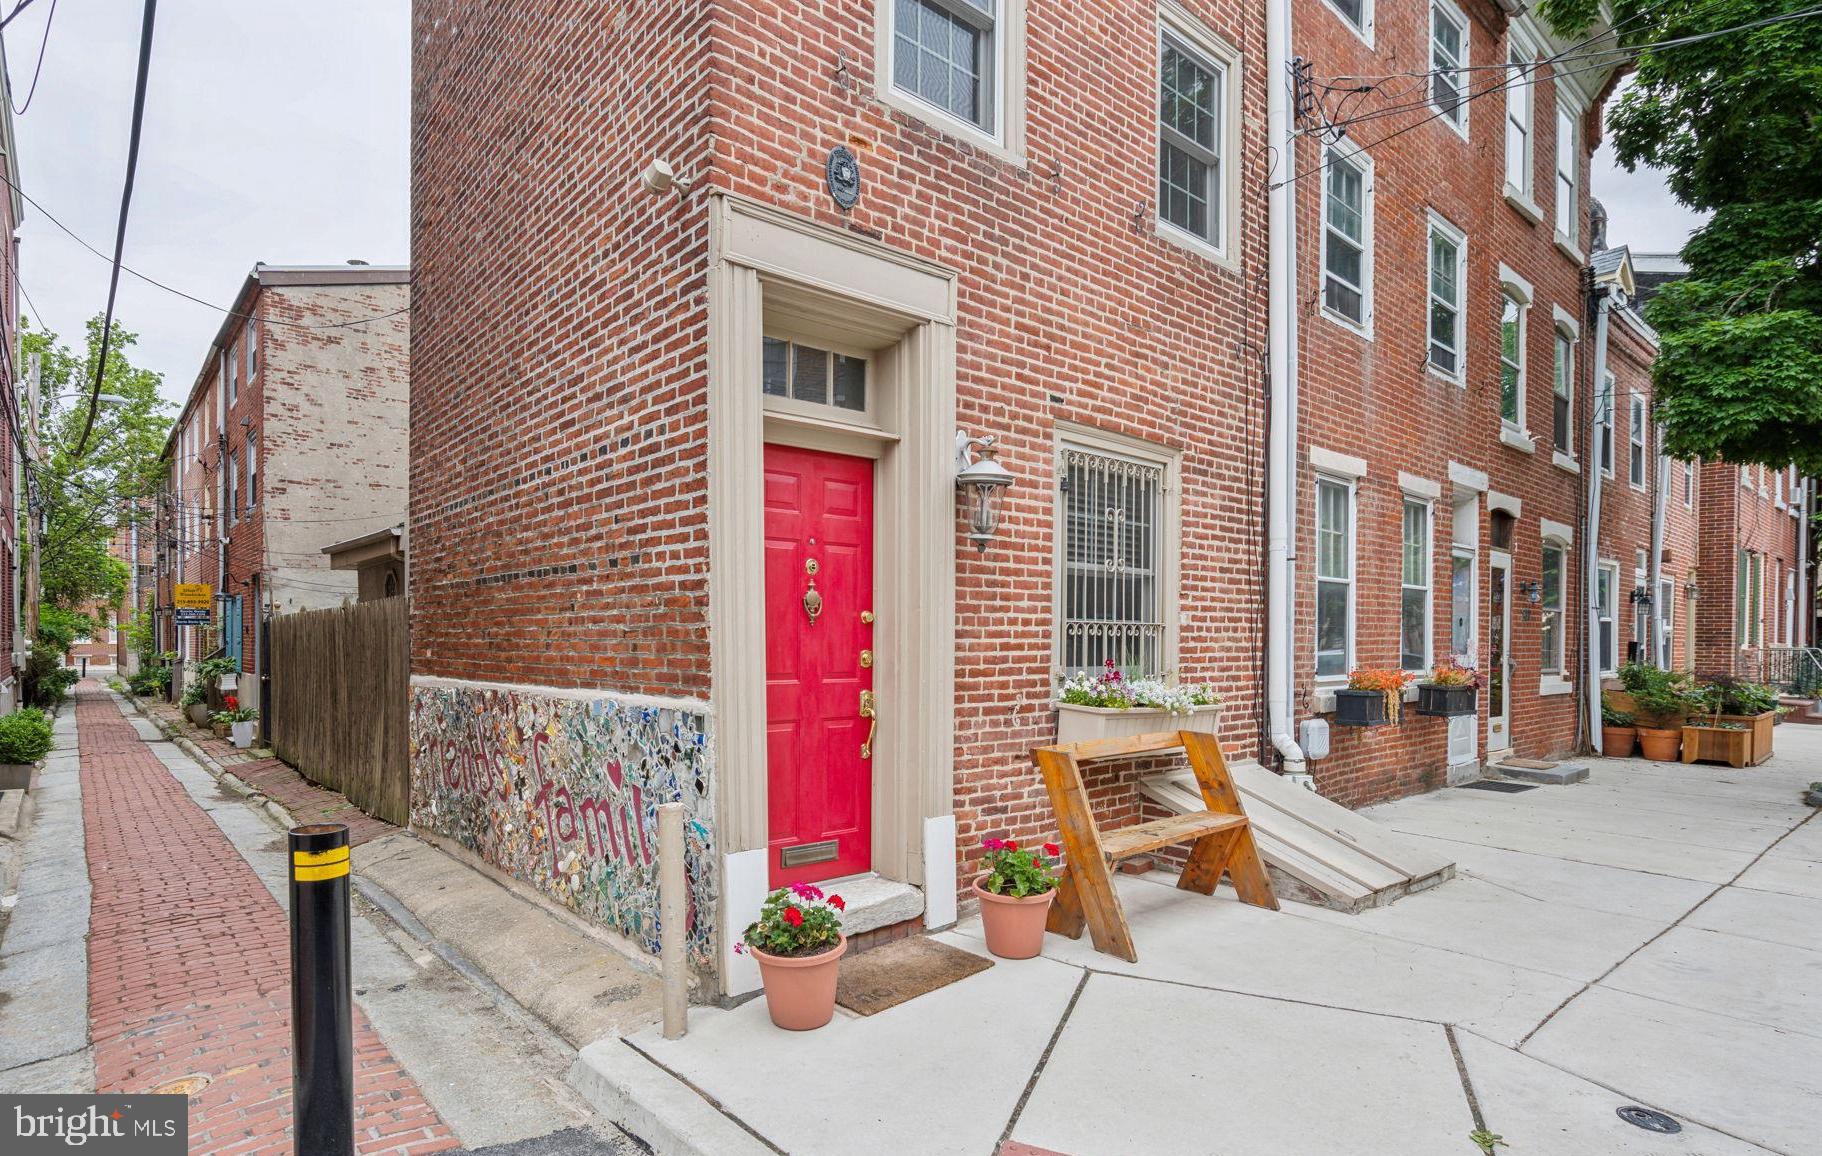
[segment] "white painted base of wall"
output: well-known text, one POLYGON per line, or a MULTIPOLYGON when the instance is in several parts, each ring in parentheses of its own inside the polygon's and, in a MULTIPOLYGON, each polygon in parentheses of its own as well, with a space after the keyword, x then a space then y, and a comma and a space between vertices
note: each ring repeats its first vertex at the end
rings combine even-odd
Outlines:
POLYGON ((1478 760, 1464 763, 1453 764, 1448 767, 1446 778, 1446 786, 1458 786, 1462 784, 1479 780, 1482 776, 1482 765, 1478 760))
POLYGON ((928 930, 949 926, 957 921, 957 840, 955 819, 952 814, 925 819, 923 829, 924 897, 924 924, 928 930))
POLYGON ((724 855, 722 875, 723 885, 721 909, 722 926, 721 971, 724 995, 739 996, 759 990, 762 986, 758 965, 749 954, 735 952, 733 948, 749 925, 758 919, 768 892, 768 854, 765 848, 724 855))

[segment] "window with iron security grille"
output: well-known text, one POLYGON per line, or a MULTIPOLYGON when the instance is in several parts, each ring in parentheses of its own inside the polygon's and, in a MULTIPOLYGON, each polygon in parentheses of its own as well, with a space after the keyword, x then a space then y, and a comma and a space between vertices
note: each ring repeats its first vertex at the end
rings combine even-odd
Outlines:
POLYGON ((1127 677, 1161 675, 1164 656, 1162 577, 1165 466, 1066 446, 1061 455, 1064 527, 1061 665, 1066 672, 1099 670, 1108 659, 1127 677))

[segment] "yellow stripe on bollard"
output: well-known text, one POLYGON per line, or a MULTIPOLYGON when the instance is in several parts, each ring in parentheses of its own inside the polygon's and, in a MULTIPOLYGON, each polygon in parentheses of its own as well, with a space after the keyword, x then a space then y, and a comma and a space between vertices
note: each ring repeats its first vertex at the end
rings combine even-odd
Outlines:
POLYGON ((302 882, 311 882, 328 880, 348 875, 350 871, 350 863, 345 859, 339 862, 320 866, 302 867, 293 867, 293 879, 302 882))
POLYGON ((295 851, 293 855, 294 865, 298 867, 309 867, 348 861, 350 854, 350 847, 339 847, 319 852, 295 851))

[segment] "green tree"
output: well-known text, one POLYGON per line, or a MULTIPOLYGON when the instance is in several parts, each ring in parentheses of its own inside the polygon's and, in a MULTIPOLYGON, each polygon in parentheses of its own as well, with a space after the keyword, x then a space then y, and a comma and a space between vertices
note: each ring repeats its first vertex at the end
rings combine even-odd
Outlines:
POLYGON ((39 562, 43 605, 74 610, 98 601, 119 607, 130 576, 128 565, 109 553, 114 537, 136 517, 150 533, 151 498, 157 493, 161 473, 159 459, 171 425, 168 404, 159 396, 160 374, 132 366, 127 355, 136 337, 116 323, 101 391, 125 399, 123 404, 102 405, 87 447, 79 458, 72 451, 83 427, 102 323, 99 316, 88 323, 86 356, 79 357, 60 343, 54 333, 22 326, 21 346, 28 357, 36 353, 41 359, 40 458, 33 472, 33 502, 44 516, 39 562))
MULTIPOLYGON (((1636 74, 1608 119, 1618 160, 1631 172, 1641 163, 1664 171, 1672 194, 1686 206, 1712 214, 1682 250, 1690 276, 1664 288, 1646 310, 1661 339, 1654 377, 1658 414, 1671 455, 1780 466, 1793 461, 1807 473, 1822 473, 1822 16, 1779 19, 1814 7, 1814 0, 1611 0, 1611 21, 1620 44, 1637 50, 1636 74), (1709 39, 1667 44, 1713 33, 1709 39)), ((1558 30, 1574 34, 1596 26, 1598 0, 1543 0, 1542 13, 1558 30)))

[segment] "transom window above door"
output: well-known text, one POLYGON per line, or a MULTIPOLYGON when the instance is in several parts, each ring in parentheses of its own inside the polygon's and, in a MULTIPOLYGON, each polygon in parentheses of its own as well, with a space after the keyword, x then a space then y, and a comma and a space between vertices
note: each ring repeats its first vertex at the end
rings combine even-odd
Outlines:
POLYGON ((867 357, 826 349, 780 337, 766 336, 763 341, 762 389, 766 396, 859 413, 867 412, 870 361, 867 357))

